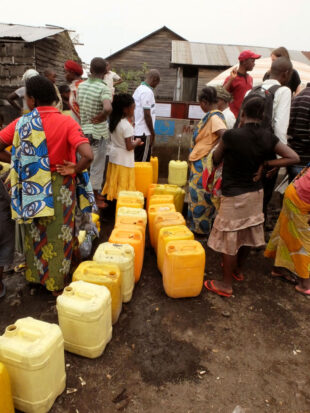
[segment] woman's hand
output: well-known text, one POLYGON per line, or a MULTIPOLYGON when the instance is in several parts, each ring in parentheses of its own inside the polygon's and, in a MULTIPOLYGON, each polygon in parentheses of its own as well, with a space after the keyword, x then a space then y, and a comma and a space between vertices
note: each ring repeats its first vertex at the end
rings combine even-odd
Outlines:
POLYGON ((64 160, 64 164, 62 165, 56 165, 56 169, 59 174, 63 176, 70 175, 72 175, 76 173, 76 165, 75 163, 64 160))
POLYGON ((253 182, 257 182, 261 180, 263 174, 264 168, 264 164, 262 164, 254 175, 253 178, 253 182))

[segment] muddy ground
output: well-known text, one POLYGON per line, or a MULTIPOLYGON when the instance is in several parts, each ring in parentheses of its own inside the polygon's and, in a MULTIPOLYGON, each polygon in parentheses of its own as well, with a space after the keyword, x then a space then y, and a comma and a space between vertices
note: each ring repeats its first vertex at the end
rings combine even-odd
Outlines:
MULTIPOLYGON (((51 413, 110 413, 122 411, 130 413, 140 412, 155 413, 232 413, 237 405, 249 413, 310 413, 310 391, 309 300, 295 292, 293 286, 279 280, 272 280, 269 275, 272 263, 263 258, 262 251, 252 253, 245 267, 246 281, 235 283, 233 297, 229 299, 222 298, 204 290, 198 298, 176 300, 168 298, 163 291, 161 276, 157 269, 155 254, 147 247, 142 276, 136 288, 131 302, 123 306, 123 310, 118 323, 113 328, 113 338, 100 358, 92 361, 66 352, 67 390, 56 400, 51 413)), ((22 275, 8 273, 5 278, 8 287, 7 297, 0 302, 0 333, 18 318, 32 316, 48 322, 57 322, 55 299, 43 289, 34 291, 26 284, 22 275)), ((220 278, 220 256, 206 248, 206 277, 211 278, 220 278)), ((113 220, 106 212, 100 241, 106 241, 112 229, 113 220)))

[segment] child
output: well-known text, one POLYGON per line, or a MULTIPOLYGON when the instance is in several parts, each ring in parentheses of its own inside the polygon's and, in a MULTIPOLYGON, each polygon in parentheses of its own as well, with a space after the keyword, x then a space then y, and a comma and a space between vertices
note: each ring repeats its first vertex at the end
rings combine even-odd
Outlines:
POLYGON ((107 195, 107 200, 117 199, 119 191, 124 190, 135 190, 134 154, 134 148, 143 144, 140 138, 134 139, 134 130, 130 120, 133 118, 135 106, 134 100, 130 94, 119 94, 114 96, 112 107, 112 112, 109 121, 109 128, 111 135, 111 148, 109 154, 109 162, 107 172, 106 181, 102 193, 107 195))
MULTIPOLYGON (((263 192, 261 178, 263 171, 263 166, 275 168, 291 165, 298 162, 298 155, 286 145, 282 144, 277 137, 268 130, 264 129, 260 126, 264 110, 264 98, 254 97, 247 101, 242 110, 240 128, 226 131, 214 153, 213 158, 215 165, 223 161, 222 188, 222 196, 218 214, 215 220, 208 242, 209 247, 223 254, 223 277, 222 281, 214 280, 206 280, 205 287, 209 290, 221 296, 230 297, 232 293, 232 277, 240 281, 244 279, 241 269, 251 247, 258 247, 265 244, 263 224, 264 220, 263 207, 263 192), (282 158, 271 160, 275 152, 282 158)), ((271 170, 266 177, 271 175, 271 170)))

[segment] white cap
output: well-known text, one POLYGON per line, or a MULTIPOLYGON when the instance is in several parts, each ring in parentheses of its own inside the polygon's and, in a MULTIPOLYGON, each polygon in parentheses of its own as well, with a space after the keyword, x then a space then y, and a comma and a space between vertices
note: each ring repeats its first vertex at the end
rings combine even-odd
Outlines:
POLYGON ((22 80, 25 81, 32 77, 37 76, 40 74, 34 69, 28 69, 23 75, 22 80))

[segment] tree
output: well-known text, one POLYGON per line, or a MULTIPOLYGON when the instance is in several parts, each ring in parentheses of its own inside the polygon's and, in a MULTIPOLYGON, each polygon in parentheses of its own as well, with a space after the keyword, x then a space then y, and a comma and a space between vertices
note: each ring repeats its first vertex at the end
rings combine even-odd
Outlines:
POLYGON ((116 93, 131 93, 131 95, 134 91, 145 78, 145 76, 148 71, 148 67, 147 63, 143 63, 140 70, 127 70, 122 69, 119 71, 119 75, 120 75, 123 81, 121 84, 116 85, 115 90, 116 88, 116 93))

